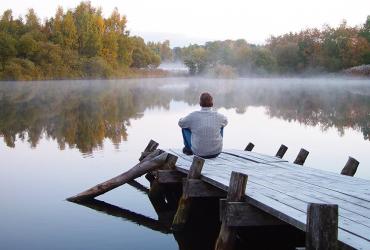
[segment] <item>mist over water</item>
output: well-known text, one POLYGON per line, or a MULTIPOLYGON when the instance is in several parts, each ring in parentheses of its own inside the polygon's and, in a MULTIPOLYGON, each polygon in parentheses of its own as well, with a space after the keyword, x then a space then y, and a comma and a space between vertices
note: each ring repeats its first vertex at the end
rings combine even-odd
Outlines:
MULTIPOLYGON (((150 139, 158 140, 161 148, 182 148, 182 140, 177 120, 190 112, 199 109, 198 100, 200 93, 206 91, 213 94, 216 108, 228 117, 229 123, 224 132, 224 148, 243 149, 249 141, 255 144, 254 152, 274 155, 281 143, 290 147, 284 158, 292 162, 302 147, 310 151, 305 166, 339 173, 350 155, 361 163, 355 177, 369 179, 370 149, 370 83, 369 79, 331 78, 250 78, 228 79, 194 78, 181 78, 78 81, 0 82, 0 198, 2 202, 0 209, 0 249, 7 249, 118 249, 163 249, 177 249, 177 243, 173 235, 140 226, 133 222, 129 211, 144 215, 150 221, 158 218, 147 197, 130 186, 124 186, 98 198, 125 209, 123 214, 131 219, 111 216, 63 201, 67 197, 95 184, 121 173, 137 163, 138 157, 150 139)), ((148 185, 143 177, 139 182, 148 185)))

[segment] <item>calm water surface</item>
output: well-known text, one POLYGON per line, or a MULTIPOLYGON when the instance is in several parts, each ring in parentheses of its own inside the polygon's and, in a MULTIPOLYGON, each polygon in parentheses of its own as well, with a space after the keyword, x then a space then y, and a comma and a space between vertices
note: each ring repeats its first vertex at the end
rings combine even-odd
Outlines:
MULTIPOLYGON (((111 204, 110 211, 116 211, 114 216, 72 203, 67 203, 64 199, 102 181, 121 173, 137 163, 138 157, 150 139, 158 140, 161 148, 181 147, 182 141, 177 123, 179 118, 198 108, 198 95, 205 90, 214 94, 216 108, 230 119, 225 132, 224 147, 242 149, 250 141, 256 145, 254 151, 274 155, 282 142, 290 148, 284 158, 292 162, 302 146, 311 152, 305 164, 310 167, 339 173, 350 155, 361 162, 356 177, 370 180, 370 81, 363 79, 314 78, 306 79, 247 79, 225 80, 186 78, 160 79, 101 81, 62 81, 13 83, 0 82, 0 249, 179 249, 178 244, 173 235, 166 232, 157 221, 157 215, 145 194, 128 185, 124 186, 99 197, 105 207, 111 204)), ((149 183, 142 177, 139 182, 147 187, 149 183)))

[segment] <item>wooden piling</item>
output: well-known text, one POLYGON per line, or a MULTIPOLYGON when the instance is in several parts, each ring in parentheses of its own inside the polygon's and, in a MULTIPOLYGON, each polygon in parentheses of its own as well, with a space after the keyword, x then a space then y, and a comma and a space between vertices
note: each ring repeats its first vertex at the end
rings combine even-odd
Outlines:
POLYGON ((252 151, 252 149, 253 149, 255 145, 252 143, 250 141, 244 150, 245 151, 252 151))
POLYGON ((152 183, 151 182, 150 190, 148 195, 149 199, 153 206, 153 207, 158 215, 168 210, 166 201, 165 196, 165 191, 164 186, 159 184, 157 180, 158 179, 154 179, 152 183))
MULTIPOLYGON (((151 139, 139 158, 139 161, 141 161, 152 152, 156 150, 159 145, 157 142, 151 139)), ((152 173, 150 172, 146 174, 145 177, 150 183, 154 180, 154 177, 152 173)))
POLYGON ((164 164, 168 154, 167 153, 163 153, 159 155, 160 151, 156 150, 146 157, 146 158, 129 170, 109 180, 99 184, 87 190, 72 197, 67 198, 68 201, 81 201, 85 200, 92 199, 111 190, 128 182, 148 172, 149 170, 154 169, 164 164))
POLYGON ((351 157, 350 156, 344 168, 342 169, 341 174, 344 175, 350 176, 354 176, 357 170, 359 163, 357 160, 351 157))
MULTIPOLYGON (((165 186, 160 184, 158 180, 158 178, 155 178, 155 174, 151 173, 147 173, 146 177, 149 176, 153 176, 153 178, 150 182, 150 188, 148 196, 152 204, 158 215, 159 215, 168 210, 168 203, 165 201, 167 200, 168 202, 171 197, 166 197, 166 191, 165 186)), ((161 167, 162 170, 174 170, 175 168, 175 164, 177 160, 177 156, 171 155, 166 159, 166 161, 161 167)))
POLYGON ((283 157, 288 149, 288 147, 283 144, 281 144, 281 145, 275 156, 279 158, 283 158, 283 157))
MULTIPOLYGON (((227 196, 226 201, 229 202, 234 202, 243 201, 245 193, 248 176, 244 174, 236 172, 232 172, 227 196)), ((236 234, 236 229, 227 225, 227 220, 224 216, 222 223, 219 235, 215 246, 215 250, 232 250, 235 242, 236 234)))
POLYGON ((80 201, 85 200, 92 199, 107 192, 124 184, 141 176, 146 173, 161 167, 168 159, 170 154, 164 152, 160 150, 155 150, 155 151, 146 156, 142 161, 129 170, 109 180, 95 186, 81 193, 66 199, 69 201, 80 201))
MULTIPOLYGON (((179 201, 177 211, 174 217, 174 219, 172 225, 172 229, 176 231, 179 231, 183 229, 185 225, 188 218, 191 204, 191 199, 188 195, 186 191, 185 187, 182 195, 179 201)), ((201 171, 203 167, 205 161, 202 157, 194 156, 193 161, 188 173, 187 180, 194 179, 200 179, 201 175, 201 171)), ((187 185, 187 182, 184 184, 187 185)))
POLYGON ((328 204, 323 204, 309 203, 307 210, 306 237, 306 250, 336 250, 338 246, 338 205, 328 204))
POLYGON ((139 157, 139 161, 141 161, 148 155, 152 152, 156 150, 159 144, 153 140, 150 140, 148 144, 144 150, 141 154, 140 159, 139 157))
POLYGON ((294 164, 303 165, 306 159, 309 154, 310 153, 306 150, 302 148, 296 158, 294 162, 294 164))

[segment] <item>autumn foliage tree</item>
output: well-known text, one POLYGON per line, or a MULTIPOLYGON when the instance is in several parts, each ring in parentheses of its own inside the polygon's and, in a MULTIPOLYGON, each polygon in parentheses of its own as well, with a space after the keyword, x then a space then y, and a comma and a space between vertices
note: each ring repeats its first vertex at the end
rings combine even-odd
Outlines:
POLYGON ((42 22, 33 9, 29 9, 24 19, 20 18, 14 19, 11 10, 5 10, 0 19, 0 79, 14 80, 51 79, 80 78, 106 78, 123 75, 130 72, 130 68, 155 67, 159 65, 161 59, 145 43, 141 38, 130 36, 126 26, 126 17, 120 14, 116 7, 108 18, 103 18, 101 9, 93 7, 90 2, 81 2, 76 8, 65 11, 60 6, 56 11, 55 16, 42 22))
POLYGON ((349 27, 345 21, 335 28, 326 25, 321 29, 306 29, 296 33, 289 33, 278 36, 273 36, 268 39, 265 45, 259 46, 247 43, 244 39, 207 42, 205 45, 192 45, 174 50, 176 57, 181 57, 181 59, 188 68, 191 74, 199 74, 211 71, 221 65, 229 66, 236 70, 240 75, 251 74, 271 73, 276 74, 292 74, 310 72, 337 72, 355 66, 366 64, 370 64, 370 15, 362 27, 349 27))

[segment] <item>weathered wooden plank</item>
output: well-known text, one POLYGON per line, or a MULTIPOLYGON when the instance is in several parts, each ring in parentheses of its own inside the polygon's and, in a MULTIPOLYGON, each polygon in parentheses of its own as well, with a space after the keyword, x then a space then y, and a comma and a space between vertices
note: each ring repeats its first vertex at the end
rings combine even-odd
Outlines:
POLYGON ((157 170, 155 174, 157 178, 158 183, 162 184, 181 183, 183 182, 183 178, 187 177, 186 176, 185 174, 176 170, 157 170))
MULTIPOLYGON (((306 195, 304 196, 315 198, 319 201, 326 203, 338 203, 341 208, 352 212, 359 215, 363 216, 368 219, 370 218, 370 210, 367 208, 357 204, 351 201, 349 201, 342 197, 338 198, 329 193, 324 190, 315 186, 309 185, 303 183, 298 181, 294 182, 292 179, 289 184, 290 185, 286 185, 286 180, 281 178, 277 177, 272 183, 271 181, 265 182, 267 186, 275 188, 285 192, 289 192, 293 194, 302 195, 306 195)), ((253 176, 250 177, 253 179, 253 176)), ((369 220, 366 221, 369 222, 369 220)))
MULTIPOLYGON (((356 216, 356 215, 344 209, 340 209, 340 227, 347 230, 354 232, 363 237, 367 237, 370 232, 368 225, 368 219, 363 217, 359 219, 360 216, 356 216)), ((304 204, 307 204, 309 202, 322 202, 316 199, 305 196, 296 195, 292 196, 291 193, 284 193, 288 196, 281 197, 281 193, 275 193, 274 198, 279 199, 280 202, 283 198, 285 203, 289 202, 289 204, 296 206, 296 208, 304 209, 304 204)), ((273 195, 271 191, 268 191, 270 196, 273 195)), ((274 190, 277 192, 279 191, 274 190)))
MULTIPOLYGON (((351 196, 346 195, 341 192, 337 192, 329 189, 328 190, 325 184, 323 187, 326 190, 321 190, 321 192, 325 193, 325 191, 330 192, 329 195, 333 195, 337 196, 336 198, 345 199, 343 200, 348 200, 356 204, 362 204, 365 208, 368 203, 364 203, 365 201, 361 199, 351 196), (339 196, 343 196, 341 197, 337 197, 339 196)), ((282 177, 283 177, 287 174, 283 172, 276 172, 275 169, 269 169, 269 166, 261 166, 261 165, 258 167, 261 172, 261 177, 264 177, 270 175, 273 179, 275 176, 282 177)), ((286 181, 288 186, 291 181, 295 182, 294 177, 288 176, 285 181, 286 181)), ((310 189, 317 187, 315 186, 315 185, 309 183, 301 182, 302 183, 309 186, 306 187, 310 189)), ((257 165, 253 165, 249 162, 248 166, 244 166, 247 167, 249 171, 250 170, 254 167, 252 166, 259 166, 257 165)), ((238 170, 240 169, 236 167, 236 166, 231 169, 238 170)), ((290 167, 290 169, 296 169, 296 167, 290 167)), ((224 169, 228 166, 223 166, 223 170, 224 169)), ((207 165, 206 163, 205 169, 207 169, 207 165)), ((320 186, 316 188, 320 190, 320 186)), ((226 157, 225 155, 223 156, 219 156, 222 157, 226 157)), ((284 171, 284 168, 281 170, 284 171)), ((337 181, 334 182, 337 183, 337 181)), ((206 170, 205 173, 207 172, 206 170)), ((252 172, 247 172, 250 173, 252 172)))
MULTIPOLYGON (((340 174, 336 173, 319 169, 310 168, 306 167, 299 168, 299 169, 297 173, 302 173, 309 174, 317 176, 322 176, 329 179, 333 179, 340 180, 342 184, 343 183, 347 183, 351 185, 354 184, 363 184, 368 185, 369 181, 364 179, 356 178, 352 178, 348 176, 338 175, 340 174)), ((265 164, 272 165, 287 168, 292 168, 296 167, 291 163, 285 162, 276 162, 274 163, 267 163, 265 164)))
MULTIPOLYGON (((363 225, 368 225, 368 219, 363 217, 359 219, 357 218, 355 218, 356 221, 360 221, 361 222, 365 224, 363 225)), ((352 218, 353 216, 354 215, 345 210, 343 210, 342 215, 343 213, 344 217, 352 218)), ((304 197, 307 201, 307 202, 314 201, 318 201, 310 197, 304 197)), ((253 179, 253 175, 250 175, 250 182, 252 183, 256 181, 254 180, 253 179)), ((300 198, 301 200, 303 196, 297 196, 296 192, 295 194, 294 192, 294 196, 300 198)), ((268 183, 264 185, 268 186, 267 187, 271 188, 271 183, 268 183)), ((279 187, 276 189, 281 190, 279 187)), ((246 172, 249 174, 250 174, 250 172, 246 172)))
POLYGON ((307 188, 308 191, 305 191, 306 189, 302 187, 300 183, 293 185, 291 184, 287 185, 285 180, 279 180, 279 176, 273 176, 270 178, 263 176, 259 178, 255 176, 255 174, 248 171, 247 173, 249 176, 252 183, 257 182, 255 183, 260 184, 270 188, 272 188, 286 192, 291 193, 292 195, 296 194, 300 197, 304 197, 306 200, 310 201, 315 198, 319 202, 339 202, 343 211, 343 215, 345 215, 349 218, 354 218, 356 222, 367 224, 370 224, 368 218, 369 214, 369 210, 357 205, 353 204, 348 205, 348 203, 344 201, 339 199, 335 199, 332 197, 324 195, 317 195, 316 192, 312 194, 311 188, 307 188), (354 214, 348 213, 352 208, 354 214), (361 215, 356 217, 356 214, 361 215))
POLYGON ((330 204, 318 204, 312 203, 308 204, 307 215, 306 248, 308 250, 336 250, 338 246, 338 206, 330 204))
POLYGON ((351 204, 343 200, 334 198, 325 194, 318 192, 312 192, 315 190, 307 191, 309 190, 301 187, 303 186, 298 183, 295 185, 286 186, 284 180, 280 180, 277 176, 274 182, 262 180, 263 179, 253 180, 255 179, 253 175, 249 175, 252 183, 256 182, 256 184, 263 185, 266 187, 284 192, 284 193, 301 199, 305 201, 310 201, 315 200, 316 202, 329 203, 336 203, 340 205, 341 211, 341 216, 345 217, 357 223, 361 223, 364 225, 370 225, 370 210, 355 204, 351 204))
MULTIPOLYGON (((355 183, 357 184, 361 182, 362 183, 366 182, 367 186, 369 182, 368 181, 356 178, 356 180, 354 180, 351 178, 347 178, 343 179, 342 176, 339 175, 335 173, 332 173, 330 172, 317 169, 307 168, 301 168, 297 171, 301 172, 305 172, 309 174, 311 173, 314 174, 319 174, 321 173, 326 176, 336 178, 339 176, 340 180, 341 180, 344 182, 355 183)), ((267 160, 265 163, 269 165, 279 166, 289 167, 293 170, 296 166, 294 164, 286 162, 269 162, 268 164, 267 160)), ((239 152, 240 152, 240 155, 242 155, 248 152, 233 150, 235 154, 239 152)))
MULTIPOLYGON (((331 172, 318 169, 308 168, 303 168, 298 171, 305 171, 308 173, 314 173, 319 174, 321 173, 326 176, 336 177, 340 176, 339 177, 342 182, 356 183, 356 184, 365 182, 367 186, 369 182, 368 180, 360 179, 356 178, 354 181, 352 178, 341 178, 344 176, 341 176, 336 173, 331 172)), ((290 166, 294 168, 294 164, 290 163, 286 161, 282 160, 279 162, 277 161, 273 163, 271 162, 273 161, 271 156, 266 156, 271 158, 270 159, 270 160, 265 159, 264 163, 262 159, 261 162, 262 163, 270 164, 266 162, 270 162, 273 165, 285 165, 290 166)), ((251 152, 247 152, 240 150, 224 150, 225 152, 229 152, 234 154, 235 155, 245 156, 244 155, 248 156, 249 153, 253 153, 256 154, 258 153, 251 152)))
POLYGON ((257 208, 252 206, 246 202, 227 202, 226 199, 220 199, 220 219, 222 220, 225 218, 227 226, 241 227, 246 226, 267 226, 286 225, 286 223, 257 208))
POLYGON ((183 192, 187 194, 188 197, 196 198, 203 197, 226 197, 226 191, 222 190, 211 185, 210 184, 198 179, 190 179, 186 181, 185 180, 183 188, 183 192))
MULTIPOLYGON (((255 186, 251 185, 250 189, 255 189, 255 191, 260 193, 266 196, 276 200, 284 204, 288 205, 297 209, 305 213, 308 202, 307 201, 303 201, 295 197, 290 196, 282 192, 276 191, 277 190, 272 190, 262 186, 255 186)), ((365 239, 369 240, 370 234, 370 228, 361 224, 352 222, 348 219, 341 216, 339 222, 339 227, 344 230, 351 232, 356 235, 365 239)), ((285 212, 284 210, 280 212, 285 212)))
MULTIPOLYGON (((256 190, 251 190, 249 187, 246 199, 247 202, 276 217, 304 231, 306 230, 306 212, 301 211, 294 208, 289 205, 284 204, 272 198, 267 197, 256 190)), ((338 237, 341 245, 357 249, 367 249, 369 244, 368 241, 349 232, 340 229, 338 233, 338 237)), ((212 179, 203 175, 201 179, 213 185, 222 189, 227 190, 227 184, 223 184, 224 178, 220 178, 216 177, 212 179)), ((181 171, 187 172, 185 169, 177 168, 181 171)))
POLYGON ((124 184, 134 179, 139 177, 144 174, 161 166, 164 164, 169 155, 168 153, 164 153, 157 155, 159 151, 154 151, 139 163, 129 170, 111 179, 97 185, 85 191, 74 196, 68 198, 67 200, 72 202, 85 200, 92 199, 107 192, 124 184))
MULTIPOLYGON (((230 174, 231 169, 236 170, 244 169, 249 175, 252 167, 253 171, 250 177, 250 184, 246 194, 248 202, 258 207, 262 210, 268 212, 281 219, 304 230, 305 224, 306 212, 303 206, 298 204, 307 205, 307 201, 315 201, 328 198, 320 195, 327 195, 321 191, 327 188, 318 186, 317 179, 323 178, 325 184, 325 178, 320 174, 318 175, 311 170, 307 173, 305 166, 298 170, 304 169, 304 171, 298 171, 298 179, 293 180, 297 186, 300 182, 305 184, 304 190, 306 192, 313 188, 317 189, 312 197, 307 193, 302 193, 286 190, 284 195, 292 196, 298 193, 303 201, 291 196, 288 204, 281 203, 281 192, 277 195, 274 190, 271 191, 271 184, 266 183, 273 180, 274 173, 279 173, 276 169, 282 171, 278 175, 280 183, 276 184, 284 187, 289 187, 289 183, 285 186, 282 184, 284 177, 286 181, 297 174, 292 174, 292 167, 280 166, 274 166, 271 170, 267 164, 264 172, 258 164, 241 164, 235 168, 224 166, 222 172, 211 168, 217 167, 217 165, 211 165, 207 166, 207 160, 204 167, 202 179, 225 190, 227 189, 227 184, 225 181, 230 174), (258 183, 254 183, 254 176, 260 182, 266 182, 262 190, 258 183), (304 178, 308 176, 313 183, 304 182, 304 178), (299 205, 297 210, 294 206, 299 205)), ((366 237, 366 229, 363 228, 364 225, 357 225, 354 231, 357 233, 365 229, 364 233, 359 233, 361 237, 340 228, 339 231, 339 240, 346 244, 359 249, 366 249, 370 242, 362 237, 366 237)), ((339 195, 344 195, 337 200, 345 201, 347 196, 351 197, 353 203, 356 199, 366 202, 352 193, 349 194, 331 189, 328 196, 339 195)), ((340 227, 345 227, 354 224, 349 218, 338 218, 342 221, 340 227)), ((340 176, 347 182, 345 187, 349 187, 358 182, 354 181, 348 181, 348 179, 357 179, 345 176, 340 176)), ((330 185, 338 184, 337 175, 329 176, 330 185)), ((365 186, 361 189, 367 191, 368 182, 361 180, 357 183, 361 186, 365 186)), ((360 224, 363 223, 367 224, 368 221, 362 219, 367 216, 364 208, 362 212, 363 213, 360 224)), ((272 163, 275 164, 284 165, 287 163, 272 163)), ((188 163, 184 159, 184 165, 188 163)), ((339 214, 343 214, 342 213, 340 207, 339 214)), ((329 199, 336 199, 335 196, 329 199)), ((353 219, 358 221, 358 218, 353 219)))
MULTIPOLYGON (((260 176, 267 175, 268 175, 268 173, 272 172, 269 170, 265 171, 265 169, 263 175, 260 176)), ((356 203, 356 202, 360 202, 361 200, 356 199, 355 198, 353 202, 356 203)), ((330 191, 335 194, 336 194, 335 191, 328 190, 330 191)), ((270 173, 274 176, 276 176, 275 173, 270 173)), ((315 187, 316 186, 312 186, 308 188, 310 188, 310 189, 315 187)), ((337 193, 340 195, 341 195, 341 193, 337 193)), ((280 177, 280 173, 278 176, 280 177)), ((235 169, 237 168, 232 168, 235 169)), ((307 184, 310 185, 312 184, 307 184)), ((289 181, 288 179, 287 181, 289 181)), ((303 183, 304 185, 304 182, 303 183)))
POLYGON ((370 186, 359 183, 358 185, 352 184, 348 184, 340 183, 340 179, 333 179, 325 178, 325 176, 316 175, 312 174, 311 175, 299 172, 293 173, 288 171, 284 172, 285 176, 289 176, 292 178, 324 188, 330 190, 334 191, 354 197, 365 201, 370 203, 370 186))
POLYGON ((254 161, 259 163, 276 162, 287 162, 286 160, 279 158, 275 156, 271 156, 258 153, 249 151, 245 151, 233 149, 226 149, 220 154, 227 154, 232 155, 236 157, 243 158, 247 160, 254 161))
MULTIPOLYGON (((288 210, 287 210, 289 215, 291 216, 293 214, 294 216, 294 212, 292 212, 288 205, 283 204, 279 203, 281 204, 277 207, 283 206, 286 208, 284 209, 289 208, 288 210)), ((282 217, 285 215, 278 212, 277 217, 282 216, 282 217)), ((274 200, 270 200, 267 204, 271 205, 271 203, 274 203, 274 200)), ((257 188, 258 189, 254 191, 257 193, 257 191, 259 196, 260 196, 260 192, 258 191, 261 191, 257 188)), ((290 221, 290 218, 288 218, 287 222, 291 222, 293 221, 290 221)), ((293 223, 289 223, 294 225, 295 225, 295 224, 294 220, 293 223)), ((349 238, 353 237, 357 237, 355 236, 350 236, 349 238)), ((262 197, 259 197, 259 201, 261 198, 262 197)), ((250 191, 250 189, 247 190, 250 191)), ((263 204, 264 206, 266 205, 264 204, 263 204)), ((276 207, 276 202, 275 205, 276 207)), ((284 211, 286 210, 281 210, 284 211)))
MULTIPOLYGON (((333 175, 331 172, 329 175, 328 173, 329 179, 331 178, 335 178, 331 180, 333 183, 341 188, 343 187, 343 183, 337 181, 339 176, 339 178, 343 177, 341 176, 337 174, 333 175)), ((317 178, 319 176, 314 172, 317 170, 309 170, 307 173, 307 168, 305 168, 302 172, 301 168, 299 171, 293 171, 294 175, 298 175, 303 172, 306 174, 312 175, 316 176, 313 178, 317 178)), ((370 189, 369 182, 367 182, 362 180, 358 182, 365 184, 366 189, 359 190, 359 195, 361 195, 365 192, 369 193, 370 189)), ((294 165, 289 165, 286 163, 271 163, 271 165, 272 165, 284 168, 293 168, 294 165)), ((327 182, 324 175, 323 177, 323 186, 327 188, 328 180, 327 182)), ((351 191, 351 195, 355 194, 354 193, 353 187, 351 191)), ((322 173, 318 175, 323 175, 321 170, 317 172, 321 172, 322 173)), ((347 179, 344 179, 344 181, 348 181, 348 177, 347 179)), ((270 172, 270 169, 267 171, 267 168, 266 171, 267 172, 270 172)), ((357 188, 359 183, 356 183, 357 188)), ((343 192, 343 189, 340 189, 341 192, 343 192)))
POLYGON ((315 195, 318 191, 322 197, 318 197, 324 202, 334 202, 338 201, 338 202, 343 204, 344 208, 350 209, 351 206, 356 214, 358 210, 362 210, 364 215, 369 215, 369 210, 357 204, 359 201, 361 204, 361 200, 355 198, 351 205, 348 201, 348 196, 344 196, 342 193, 337 193, 343 197, 331 197, 331 194, 326 194, 326 192, 330 192, 336 194, 337 192, 329 190, 324 189, 314 186, 300 182, 295 182, 294 180, 281 178, 281 174, 277 175, 273 172, 259 169, 252 167, 255 165, 249 165, 247 170, 254 170, 253 172, 247 171, 252 181, 256 178, 266 179, 269 183, 265 185, 276 184, 280 185, 276 188, 281 188, 285 191, 291 191, 299 193, 307 191, 308 196, 312 192, 312 188, 315 188, 315 195), (260 174, 261 175, 256 177, 255 174, 260 174))

